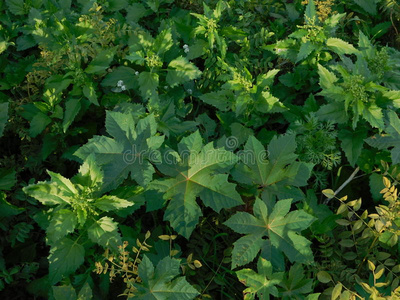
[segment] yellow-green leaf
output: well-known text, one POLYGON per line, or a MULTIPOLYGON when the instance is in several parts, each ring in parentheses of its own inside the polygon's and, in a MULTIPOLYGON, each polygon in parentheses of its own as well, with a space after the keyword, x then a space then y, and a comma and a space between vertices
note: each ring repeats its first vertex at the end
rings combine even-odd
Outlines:
POLYGON ((326 197, 330 199, 334 197, 335 197, 335 192, 331 189, 324 189, 322 192, 326 197))
POLYGON ((331 275, 328 272, 324 271, 319 271, 317 274, 317 279, 322 283, 327 283, 331 281, 332 279, 331 275))
POLYGON ((332 291, 331 298, 331 300, 335 300, 340 296, 342 289, 342 285, 339 281, 339 283, 337 283, 332 291))

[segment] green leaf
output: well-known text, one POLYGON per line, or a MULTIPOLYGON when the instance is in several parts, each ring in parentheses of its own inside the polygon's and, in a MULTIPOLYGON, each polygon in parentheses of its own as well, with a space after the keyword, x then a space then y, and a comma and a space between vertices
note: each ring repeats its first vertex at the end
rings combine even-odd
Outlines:
POLYGON ((282 112, 286 110, 286 107, 280 102, 278 98, 274 97, 271 93, 267 91, 263 91, 258 98, 256 103, 255 106, 257 110, 263 113, 275 113, 282 112))
POLYGON ((92 190, 100 189, 103 182, 104 175, 99 166, 96 162, 95 158, 95 154, 91 154, 85 159, 84 163, 80 166, 79 170, 79 174, 75 175, 73 178, 75 183, 92 188, 92 190))
POLYGON ((318 18, 317 16, 315 4, 313 0, 309 0, 305 11, 305 23, 308 25, 313 25, 314 21, 317 22, 318 22, 318 18))
POLYGON ((15 170, 11 169, 0 168, 0 190, 10 190, 16 183, 16 174, 15 170))
POLYGON ((328 283, 332 281, 332 277, 331 276, 328 272, 324 271, 319 271, 317 274, 317 279, 322 283, 328 283))
POLYGON ((30 123, 29 135, 32 137, 35 137, 43 131, 51 122, 51 118, 44 114, 45 113, 38 112, 33 118, 30 123))
POLYGON ((374 201, 379 201, 381 200, 383 195, 379 192, 386 187, 384 186, 383 181, 383 175, 374 173, 372 173, 369 177, 369 182, 371 194, 374 201))
POLYGON ((66 105, 63 123, 63 130, 65 134, 72 123, 79 112, 81 108, 81 106, 80 99, 76 98, 72 98, 72 99, 67 100, 66 105))
MULTIPOLYGON (((232 264, 231 268, 233 269, 239 266, 244 265, 254 260, 254 259, 260 251, 264 242, 262 238, 262 234, 250 234, 240 238, 235 242, 233 244, 234 247, 232 253, 232 264)), ((230 227, 228 221, 224 224, 230 227)))
POLYGON ((136 64, 142 66, 144 65, 146 61, 145 57, 145 53, 141 50, 139 51, 135 51, 137 52, 131 51, 130 55, 126 56, 126 60, 127 59, 131 62, 136 64))
POLYGON ((313 51, 317 49, 317 47, 309 41, 306 42, 301 44, 295 63, 297 63, 302 60, 307 58, 312 52, 313 51))
POLYGON ((181 56, 171 61, 168 66, 168 73, 166 79, 167 83, 172 87, 173 87, 198 78, 200 77, 202 73, 194 64, 190 62, 185 58, 181 56))
POLYGON ((157 125, 159 130, 167 136, 167 137, 177 135, 183 134, 187 132, 192 132, 196 130, 197 123, 192 121, 183 121, 177 117, 176 107, 172 100, 165 108, 159 120, 157 125))
POLYGON ((200 294, 200 293, 189 284, 184 277, 179 276, 180 261, 176 259, 171 258, 168 256, 161 260, 155 269, 153 265, 146 255, 144 255, 142 261, 139 265, 138 270, 139 276, 142 281, 140 284, 134 282, 134 285, 137 290, 135 293, 134 299, 150 300, 166 300, 170 299, 183 300, 188 300, 193 299, 200 294))
POLYGON ((287 196, 285 192, 290 186, 297 187, 305 186, 310 175, 313 165, 296 161, 297 157, 294 153, 296 149, 295 135, 284 135, 286 136, 274 137, 268 147, 268 151, 266 151, 261 143, 255 137, 250 136, 244 148, 243 155, 241 155, 242 160, 235 168, 232 173, 233 178, 237 181, 247 185, 255 185, 270 197, 275 195, 279 198, 283 198, 287 196))
POLYGON ((201 39, 196 39, 196 40, 193 45, 191 44, 189 44, 190 51, 189 52, 186 57, 188 60, 192 60, 202 56, 205 52, 208 47, 208 43, 205 41, 201 39))
POLYGON ((383 96, 391 100, 392 103, 395 108, 400 108, 400 91, 396 90, 391 90, 389 91, 383 92, 383 96))
POLYGON ((320 297, 321 293, 312 293, 314 294, 310 294, 304 299, 307 300, 318 300, 320 297))
POLYGON ((324 105, 322 105, 316 114, 322 122, 323 121, 330 121, 341 124, 347 122, 349 118, 348 117, 345 111, 344 102, 333 102, 335 103, 331 103, 324 105))
POLYGON ((395 136, 400 135, 400 119, 397 113, 391 110, 387 112, 389 119, 388 125, 386 129, 387 133, 388 133, 395 136))
POLYGON ((58 141, 54 135, 50 134, 44 136, 43 141, 41 152, 41 157, 43 161, 45 161, 49 155, 55 152, 58 146, 58 141))
POLYGON ((142 3, 132 3, 131 5, 126 8, 127 14, 126 19, 131 21, 133 22, 137 22, 143 17, 147 16, 149 13, 149 12, 142 3))
POLYGON ((137 77, 134 69, 128 67, 122 66, 120 66, 111 72, 107 74, 101 83, 102 86, 113 87, 117 87, 117 85, 118 81, 122 80, 124 85, 125 85, 127 90, 132 89, 135 87, 135 81, 137 77))
POLYGON ((297 263, 290 267, 289 272, 285 274, 285 279, 280 283, 282 299, 304 299, 305 294, 309 294, 312 290, 313 286, 313 278, 307 278, 304 271, 303 266, 297 263))
POLYGON ((375 147, 381 150, 382 150, 393 147, 390 151, 391 155, 392 163, 396 164, 400 163, 400 135, 395 135, 391 136, 391 135, 378 134, 365 140, 370 146, 375 147))
POLYGON ((0 41, 0 54, 1 54, 7 49, 10 44, 3 40, 4 41, 0 41))
POLYGON ((99 103, 98 103, 96 91, 93 83, 91 82, 84 84, 82 91, 85 97, 92 103, 98 106, 99 106, 99 103))
POLYGON ((6 194, 2 192, 0 192, 0 218, 10 217, 13 216, 17 215, 21 213, 26 210, 24 208, 15 206, 6 201, 6 194))
POLYGON ((50 206, 63 204, 70 203, 69 196, 64 195, 63 191, 59 189, 55 183, 45 182, 38 182, 40 183, 30 185, 23 188, 23 190, 25 193, 41 202, 42 204, 50 206))
POLYGON ((110 65, 116 52, 117 48, 118 47, 113 47, 113 48, 101 50, 96 56, 89 64, 87 68, 85 70, 86 73, 91 74, 101 74, 105 72, 105 71, 110 65))
POLYGON ((377 10, 376 6, 379 1, 375 0, 354 0, 354 2, 360 6, 362 8, 368 13, 374 16, 377 14, 377 10))
POLYGON ((170 200, 163 219, 170 221, 172 227, 180 234, 188 239, 198 222, 199 217, 202 215, 200 208, 196 202, 196 198, 199 197, 205 205, 210 207, 217 212, 224 208, 234 207, 243 203, 233 184, 228 182, 228 174, 223 174, 227 171, 236 163, 237 159, 236 155, 223 149, 214 149, 212 143, 203 146, 200 134, 198 131, 183 139, 178 146, 180 156, 175 152, 165 156, 166 163, 158 165, 159 170, 170 177, 163 180, 155 180, 150 187, 164 194, 164 200, 170 200))
POLYGON ((7 102, 3 103, 0 103, 0 138, 2 137, 4 130, 5 127, 8 120, 8 115, 9 103, 7 102))
POLYGON ((123 9, 128 5, 128 0, 110 0, 108 3, 108 10, 113 12, 116 11, 123 9))
POLYGON ((128 201, 123 199, 117 198, 119 197, 106 195, 95 201, 94 206, 95 206, 101 210, 107 212, 121 209, 134 205, 134 203, 128 201))
POLYGON ((322 190, 323 195, 328 198, 331 199, 335 197, 335 192, 331 189, 326 189, 322 190))
POLYGON ((68 197, 72 197, 77 194, 78 194, 78 191, 72 182, 68 179, 59 174, 49 171, 46 172, 50 175, 53 184, 56 184, 59 189, 63 192, 64 196, 68 197))
POLYGON ((51 244, 59 240, 64 237, 68 234, 74 231, 78 223, 77 217, 76 217, 75 213, 70 210, 66 209, 62 209, 57 211, 53 214, 47 230, 46 229, 47 237, 51 244))
POLYGON ((340 282, 336 284, 332 291, 331 298, 332 300, 336 300, 340 295, 342 290, 342 286, 343 287, 341 283, 340 282))
POLYGON ((159 77, 157 73, 144 72, 140 72, 139 79, 140 91, 143 98, 148 99, 153 97, 157 94, 157 90, 159 82, 159 77))
POLYGON ((50 250, 49 261, 49 279, 51 284, 53 285, 59 282, 63 277, 71 274, 76 271, 78 267, 82 265, 84 261, 84 255, 85 251, 82 245, 78 244, 77 241, 74 241, 68 238, 63 238, 53 245, 50 250))
POLYGON ((367 136, 367 132, 366 128, 361 128, 357 130, 353 131, 345 129, 340 130, 338 136, 342 143, 342 148, 351 166, 355 165, 361 153, 362 147, 363 149, 364 140, 367 136))
POLYGON ((93 298, 92 290, 91 289, 88 283, 89 282, 86 282, 79 292, 77 300, 89 300, 93 298))
POLYGON ((324 89, 328 89, 332 87, 337 81, 338 80, 336 76, 331 72, 324 67, 322 65, 318 64, 318 73, 320 77, 320 83, 319 81, 320 86, 324 89))
POLYGON ((369 122, 372 127, 377 128, 382 130, 384 129, 384 125, 382 109, 375 104, 371 104, 368 108, 366 107, 364 108, 363 113, 363 118, 369 122))
POLYGON ((310 246, 312 243, 297 233, 307 228, 314 222, 315 218, 302 210, 298 210, 289 212, 292 201, 291 199, 279 200, 275 205, 270 213, 265 203, 261 199, 257 198, 253 208, 254 216, 249 215, 248 213, 238 212, 227 221, 224 224, 237 232, 248 234, 234 243, 234 249, 232 255, 232 268, 246 264, 252 261, 261 248, 264 241, 262 237, 267 236, 273 246, 281 252, 285 253, 291 262, 311 263, 313 260, 313 255, 310 246))
POLYGON ((25 10, 25 5, 24 0, 6 0, 5 2, 7 6, 11 13, 12 13, 15 15, 23 15, 26 13, 25 10))
POLYGON ((327 47, 336 53, 340 55, 347 54, 354 54, 359 52, 354 46, 338 38, 328 38, 328 39, 326 43, 327 47))
POLYGON ((89 239, 105 248, 110 247, 117 251, 118 245, 122 245, 121 237, 118 231, 118 223, 113 221, 113 219, 109 217, 104 217, 94 222, 88 229, 88 235, 89 239))
POLYGON ((278 290, 276 287, 282 280, 282 273, 272 273, 272 266, 270 262, 260 257, 258 263, 258 273, 253 270, 249 269, 243 269, 236 272, 236 274, 240 282, 244 284, 248 287, 242 292, 246 295, 251 295, 252 299, 257 295, 259 299, 265 300, 270 299, 270 295, 277 297, 278 295, 278 290))
POLYGON ((69 286, 54 286, 52 287, 54 299, 57 300, 76 300, 77 298, 75 290, 71 285, 67 285, 69 286))
POLYGON ((152 176, 155 171, 151 163, 151 158, 156 154, 157 150, 163 142, 165 136, 155 136, 156 132, 156 122, 153 115, 150 115, 145 118, 140 120, 136 126, 132 114, 128 113, 113 112, 107 111, 106 122, 106 127, 107 131, 113 138, 102 136, 94 136, 88 143, 77 150, 74 155, 83 160, 87 158, 90 154, 94 153, 96 162, 104 170, 104 184, 103 189, 106 191, 116 188, 121 182, 129 176, 141 185, 145 186, 152 180, 152 176))
POLYGON ((156 38, 155 38, 153 46, 154 50, 158 55, 162 55, 163 54, 171 48, 173 44, 172 34, 171 33, 171 29, 169 28, 160 32, 156 38))
POLYGON ((220 91, 207 93, 200 96, 199 98, 206 103, 215 107, 219 110, 223 112, 232 109, 233 101, 233 95, 232 91, 228 90, 222 90, 220 91))

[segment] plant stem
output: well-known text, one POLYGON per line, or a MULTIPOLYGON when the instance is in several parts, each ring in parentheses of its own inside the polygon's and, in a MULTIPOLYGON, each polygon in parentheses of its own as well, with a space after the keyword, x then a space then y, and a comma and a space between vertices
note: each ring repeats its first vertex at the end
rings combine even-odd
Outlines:
MULTIPOLYGON (((347 180, 334 192, 335 197, 347 184, 348 184, 352 181, 358 172, 359 171, 359 167, 357 167, 347 180)), ((328 204, 329 202, 332 198, 326 198, 324 202, 324 204, 328 204)))

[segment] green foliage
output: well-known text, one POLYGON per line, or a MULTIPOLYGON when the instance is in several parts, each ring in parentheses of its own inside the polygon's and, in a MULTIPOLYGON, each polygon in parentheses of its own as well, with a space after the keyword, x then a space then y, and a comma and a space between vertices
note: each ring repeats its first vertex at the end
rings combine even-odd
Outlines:
POLYGON ((85 284, 79 292, 78 296, 75 290, 71 285, 59 286, 55 286, 52 288, 53 292, 54 299, 57 300, 79 300, 92 299, 92 291, 88 283, 85 283, 85 284))
POLYGON ((291 130, 296 134, 296 141, 298 145, 296 151, 299 155, 300 160, 303 161, 312 163, 316 165, 320 165, 328 170, 330 170, 341 162, 341 158, 340 153, 337 148, 337 133, 334 126, 331 122, 324 123, 319 121, 317 116, 313 113, 305 117, 305 121, 299 120, 294 123, 291 130))
POLYGON ((244 292, 245 294, 245 299, 255 299, 255 294, 261 299, 270 299, 270 295, 278 296, 278 291, 276 287, 282 280, 283 276, 283 272, 277 273, 272 274, 272 266, 270 262, 260 257, 257 264, 258 273, 250 269, 243 269, 236 272, 239 280, 248 287, 244 292))
POLYGON ((298 156, 294 153, 296 149, 295 135, 287 135, 273 138, 268 147, 268 151, 266 151, 261 143, 254 137, 250 137, 244 147, 244 151, 241 153, 242 159, 236 166, 232 173, 235 180, 246 185, 256 185, 259 194, 263 195, 267 201, 273 201, 275 197, 282 199, 290 197, 297 201, 304 196, 298 187, 306 185, 314 164, 295 161, 298 156))
POLYGON ((391 151, 391 158, 393 163, 396 164, 400 163, 400 143, 399 145, 400 137, 400 120, 397 114, 392 111, 388 112, 388 118, 386 130, 387 134, 379 134, 371 137, 366 140, 367 143, 373 147, 384 150, 391 148, 390 153, 391 151))
POLYGON ((8 120, 8 111, 9 105, 6 101, 6 103, 1 103, 0 106, 0 138, 3 134, 4 130, 6 124, 8 120))
POLYGON ((137 299, 180 299, 184 300, 189 299, 194 299, 199 293, 182 277, 175 278, 180 273, 179 270, 180 265, 179 260, 167 257, 160 261, 155 268, 149 259, 145 255, 138 267, 138 273, 142 281, 141 285, 136 285, 137 291, 136 295, 132 298, 137 299))
POLYGON ((113 299, 120 295, 130 299, 392 299, 399 298, 399 216, 398 194, 400 151, 400 64, 399 37, 400 7, 396 1, 357 0, 353 1, 311 0, 300 1, 242 0, 103 0, 95 1, 73 0, 5 0, 0 5, 0 291, 17 299, 113 299))
POLYGON ((157 155, 156 151, 162 144, 164 140, 164 136, 156 135, 157 125, 152 115, 138 121, 136 126, 132 114, 128 113, 112 112, 107 112, 106 123, 106 129, 113 139, 105 136, 96 136, 90 139, 88 143, 80 148, 75 154, 80 159, 84 160, 93 153, 97 164, 104 170, 104 190, 110 190, 116 188, 125 179, 129 176, 139 184, 145 186, 151 181, 154 170, 151 161, 157 160, 157 155))
POLYGON ((230 208, 239 205, 243 203, 233 184, 228 182, 226 172, 236 163, 237 159, 236 155, 221 148, 215 149, 211 143, 204 146, 198 131, 180 141, 178 145, 178 153, 174 151, 168 152, 167 160, 165 163, 158 166, 161 172, 170 177, 162 180, 156 180, 151 184, 151 188, 163 193, 165 199, 170 201, 165 212, 164 219, 169 221, 174 229, 180 234, 188 239, 198 222, 199 217, 202 215, 200 207, 196 204, 196 197, 200 197, 204 205, 210 207, 217 212, 224 208, 230 208))
POLYGON ((121 242, 121 238, 118 229, 118 223, 108 216, 101 217, 102 213, 126 208, 133 205, 133 203, 115 196, 107 195, 102 196, 101 192, 104 176, 99 167, 95 163, 93 154, 91 155, 80 168, 79 173, 70 180, 59 174, 47 171, 52 180, 30 185, 24 188, 25 193, 47 206, 55 207, 48 211, 47 222, 38 224, 46 230, 47 236, 47 242, 51 247, 49 259, 49 279, 52 284, 59 282, 62 278, 74 272, 84 263, 85 249, 79 241, 84 234, 89 240, 103 247, 110 247, 116 249, 121 242))
POLYGON ((232 261, 232 268, 246 264, 254 259, 261 248, 269 247, 273 250, 285 253, 291 262, 300 262, 308 264, 313 261, 313 257, 309 241, 297 233, 309 227, 315 218, 300 210, 289 212, 292 201, 291 199, 279 200, 273 207, 270 213, 268 207, 261 199, 256 199, 254 206, 254 216, 247 213, 240 212, 231 217, 225 224, 237 232, 243 234, 248 234, 234 243, 234 247, 232 261), (264 235, 268 237, 268 241, 263 239, 264 235))
POLYGON ((362 211, 362 202, 361 198, 347 202, 347 196, 340 198, 335 198, 341 203, 336 213, 341 218, 335 221, 341 229, 332 237, 327 237, 330 242, 324 241, 321 254, 320 268, 330 272, 320 277, 319 281, 328 284, 339 282, 332 291, 326 290, 324 294, 330 294, 353 299, 364 297, 382 297, 382 299, 392 299, 398 297, 399 289, 398 290, 399 280, 396 264, 396 260, 391 257, 397 253, 398 235, 398 192, 396 187, 392 184, 391 179, 400 177, 397 169, 384 165, 384 173, 389 177, 381 176, 384 187, 380 192, 388 205, 381 204, 375 207, 376 212, 370 213, 366 209, 362 211), (356 289, 350 290, 355 283, 356 289), (342 284, 345 289, 342 292, 342 284))

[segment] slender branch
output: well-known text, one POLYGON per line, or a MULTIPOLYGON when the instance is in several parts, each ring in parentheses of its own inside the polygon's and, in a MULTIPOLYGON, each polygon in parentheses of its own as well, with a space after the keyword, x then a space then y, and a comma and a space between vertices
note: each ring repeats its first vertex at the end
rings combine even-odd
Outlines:
MULTIPOLYGON (((348 184, 352 181, 358 172, 359 171, 359 167, 357 167, 347 180, 334 192, 334 196, 335 196, 348 184)), ((324 202, 324 204, 328 204, 329 202, 333 197, 331 198, 326 198, 324 202)))

